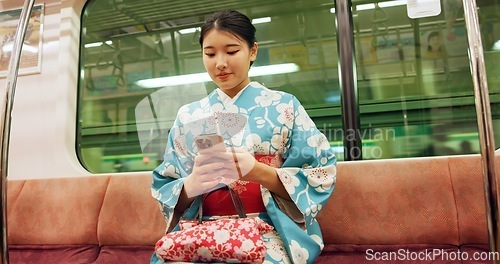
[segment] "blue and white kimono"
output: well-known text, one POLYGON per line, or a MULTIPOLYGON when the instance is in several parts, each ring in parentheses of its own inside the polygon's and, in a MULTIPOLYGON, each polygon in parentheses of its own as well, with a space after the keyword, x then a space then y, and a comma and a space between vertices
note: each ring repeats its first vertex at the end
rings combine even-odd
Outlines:
MULTIPOLYGON (((219 133, 235 147, 244 147, 253 151, 255 155, 280 155, 283 160, 281 168, 276 168, 278 176, 293 201, 288 201, 277 196, 261 186, 261 194, 268 216, 284 245, 289 258, 294 263, 312 263, 317 258, 324 246, 321 232, 316 217, 332 194, 336 179, 336 158, 327 139, 316 127, 298 100, 292 95, 284 92, 271 90, 256 82, 252 82, 233 98, 228 97, 221 90, 217 89, 201 100, 180 107, 175 123, 170 132, 163 163, 153 171, 152 196, 159 201, 168 226, 177 224, 174 215, 174 210, 183 187, 184 179, 191 173, 194 157, 197 151, 193 138, 197 135, 215 132, 219 133), (217 113, 228 113, 246 118, 241 119, 229 118, 225 120, 217 119, 217 113), (233 122, 229 129, 222 131, 216 122, 233 122)), ((196 200, 184 214, 183 218, 194 218, 200 203, 196 200)), ((266 257, 266 263, 281 263, 280 258, 269 253, 266 257)), ((154 254, 151 263, 161 263, 154 254)), ((177 225, 173 230, 179 230, 177 225)))

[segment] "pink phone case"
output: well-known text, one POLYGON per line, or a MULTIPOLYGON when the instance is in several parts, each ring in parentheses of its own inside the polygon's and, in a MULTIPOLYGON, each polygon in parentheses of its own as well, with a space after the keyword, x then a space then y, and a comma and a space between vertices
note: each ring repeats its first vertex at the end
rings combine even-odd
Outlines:
POLYGON ((197 146, 199 151, 226 151, 226 149, 225 145, 221 136, 217 134, 207 134, 205 135, 200 135, 195 137, 195 143, 197 146))

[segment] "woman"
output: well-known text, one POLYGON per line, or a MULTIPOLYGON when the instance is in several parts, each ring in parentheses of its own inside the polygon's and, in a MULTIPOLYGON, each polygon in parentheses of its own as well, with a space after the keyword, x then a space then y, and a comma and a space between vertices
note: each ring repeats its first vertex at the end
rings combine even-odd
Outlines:
MULTIPOLYGON (((274 227, 275 231, 262 235, 267 249, 265 263, 312 263, 322 251, 323 243, 320 228, 315 218, 331 195, 335 182, 335 157, 327 139, 316 127, 298 100, 290 94, 270 90, 258 83, 249 81, 249 70, 257 55, 258 47, 255 37, 255 29, 248 17, 236 11, 227 10, 215 13, 201 28, 200 38, 204 66, 212 79, 219 87, 202 100, 183 106, 179 111, 174 125, 170 132, 163 163, 153 173, 152 194, 159 201, 167 221, 168 231, 177 230, 179 217, 192 218, 197 212, 200 196, 206 196, 203 206, 203 215, 220 216, 236 214, 226 189, 219 189, 224 183, 237 192, 243 202, 247 215, 257 215, 274 227), (198 151, 195 143, 197 135, 215 132, 222 136, 225 144, 230 151, 198 151)), ((151 263, 161 263, 154 254, 151 263)))

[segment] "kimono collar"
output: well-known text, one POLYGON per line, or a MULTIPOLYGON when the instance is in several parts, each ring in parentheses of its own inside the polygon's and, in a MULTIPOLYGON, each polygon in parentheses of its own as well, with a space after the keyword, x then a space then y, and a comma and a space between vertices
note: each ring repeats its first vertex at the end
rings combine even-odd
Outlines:
POLYGON ((232 106, 240 96, 243 92, 251 83, 251 82, 248 84, 242 89, 232 98, 230 97, 219 88, 215 89, 218 94, 220 101, 224 106, 226 108, 228 108, 232 106))

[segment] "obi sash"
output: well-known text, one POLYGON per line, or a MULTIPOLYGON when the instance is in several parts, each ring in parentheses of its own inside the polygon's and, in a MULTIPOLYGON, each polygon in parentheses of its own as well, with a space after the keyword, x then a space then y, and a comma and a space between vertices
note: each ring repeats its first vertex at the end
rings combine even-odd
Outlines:
MULTIPOLYGON (((260 183, 238 180, 228 185, 231 188, 238 194, 244 206, 245 212, 246 214, 254 213, 267 212, 261 196, 260 183)), ((228 190, 223 188, 214 191, 208 194, 204 194, 203 198, 205 199, 203 203, 203 215, 212 216, 235 215, 237 214, 228 190)), ((259 162, 269 165, 276 168, 280 167, 282 163, 280 156, 270 155, 254 155, 255 159, 259 162)))

